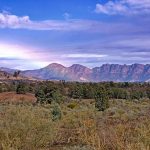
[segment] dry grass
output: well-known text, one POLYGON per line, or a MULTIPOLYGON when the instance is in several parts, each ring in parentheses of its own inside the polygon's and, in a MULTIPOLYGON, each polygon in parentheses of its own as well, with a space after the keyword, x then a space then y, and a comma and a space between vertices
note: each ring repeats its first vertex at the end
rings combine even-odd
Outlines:
POLYGON ((62 115, 62 119, 58 121, 52 121, 51 110, 53 105, 42 105, 44 106, 37 105, 35 106, 22 104, 18 105, 10 104, 6 104, 0 105, 0 141, 1 149, 6 150, 19 150, 17 149, 26 150, 69 150, 150 150, 150 101, 133 102, 129 101, 117 100, 112 100, 110 103, 110 108, 104 112, 98 112, 95 110, 93 100, 89 100, 79 102, 76 106, 72 108, 68 107, 69 104, 61 104, 62 115))
POLYGON ((78 108, 69 112, 63 117, 62 122, 63 124, 60 129, 59 144, 61 144, 88 145, 91 149, 100 150, 138 150, 150 150, 150 101, 137 102, 133 102, 120 100, 115 100, 111 102, 111 107, 104 112, 98 112, 94 110, 94 105, 90 104, 81 102, 80 108, 78 108))
POLYGON ((25 105, 27 106, 21 105, 15 105, 9 104, 11 105, 4 105, 0 107, 0 119, 1 117, 0 124, 0 143, 4 150, 8 150, 12 149, 17 150, 17 149, 26 150, 33 150, 39 148, 47 147, 51 145, 56 137, 59 123, 56 124, 56 123, 51 120, 51 115, 50 110, 48 110, 40 106, 33 107, 32 105, 25 105))

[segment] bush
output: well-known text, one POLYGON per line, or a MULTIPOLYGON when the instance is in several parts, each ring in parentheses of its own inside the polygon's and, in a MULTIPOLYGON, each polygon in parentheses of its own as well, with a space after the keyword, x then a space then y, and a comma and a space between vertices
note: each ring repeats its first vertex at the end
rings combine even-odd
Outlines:
POLYGON ((108 98, 109 100, 108 95, 108 91, 107 93, 106 89, 104 89, 103 87, 99 89, 98 88, 95 94, 95 106, 99 111, 103 111, 109 107, 109 105, 108 98))
POLYGON ((20 82, 19 83, 17 86, 16 91, 17 94, 26 94, 27 90, 27 88, 25 84, 26 83, 20 82))
POLYGON ((62 115, 60 107, 59 108, 58 104, 54 104, 53 108, 51 114, 52 112, 52 119, 53 121, 60 120, 62 115))
POLYGON ((79 99, 80 101, 83 97, 83 89, 81 85, 79 84, 78 84, 73 87, 69 89, 69 96, 75 99, 79 99))
POLYGON ((36 91, 35 96, 37 98, 37 102, 40 103, 44 103, 46 98, 45 99, 45 94, 43 90, 41 89, 40 89, 36 91))
POLYGON ((149 98, 150 100, 150 89, 148 91, 147 89, 146 95, 147 93, 147 98, 149 98))
POLYGON ((51 97, 52 95, 52 101, 53 101, 60 104, 63 100, 63 97, 61 93, 57 90, 55 91, 53 91, 51 97))
POLYGON ((47 87, 40 87, 36 90, 35 95, 36 99, 37 97, 37 102, 42 103, 47 103, 51 104, 52 102, 61 103, 62 99, 63 101, 63 97, 62 95, 59 91, 58 89, 51 87, 45 86, 47 87))

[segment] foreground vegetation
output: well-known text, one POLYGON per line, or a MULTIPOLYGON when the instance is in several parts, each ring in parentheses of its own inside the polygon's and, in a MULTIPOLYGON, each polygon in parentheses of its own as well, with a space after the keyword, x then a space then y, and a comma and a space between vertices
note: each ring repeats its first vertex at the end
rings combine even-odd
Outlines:
POLYGON ((95 109, 95 102, 92 100, 81 100, 83 101, 72 100, 72 101, 63 103, 59 105, 55 103, 49 104, 33 104, 29 103, 15 104, 11 104, 1 103, 0 108, 0 149, 5 150, 48 150, 46 149, 55 150, 122 150, 150 150, 150 101, 148 100, 139 101, 119 100, 110 100, 110 107, 106 110, 102 112, 95 109))
POLYGON ((34 81, 13 81, 10 80, 0 83, 0 150, 76 150, 150 150, 150 83, 115 83, 111 82, 97 83, 87 83, 69 82, 61 81, 57 82, 45 81, 38 82, 34 81))

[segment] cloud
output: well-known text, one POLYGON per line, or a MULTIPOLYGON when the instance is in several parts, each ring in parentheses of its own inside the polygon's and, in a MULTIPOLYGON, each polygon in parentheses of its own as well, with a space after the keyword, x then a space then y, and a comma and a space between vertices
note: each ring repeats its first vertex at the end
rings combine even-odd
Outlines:
POLYGON ((65 19, 66 20, 70 19, 71 15, 68 13, 66 11, 63 15, 63 16, 65 19))
MULTIPOLYGON (((27 69, 29 67, 38 68, 43 67, 49 64, 49 58, 46 52, 41 52, 37 49, 31 48, 31 47, 16 45, 12 44, 0 43, 0 62, 1 66, 11 67, 21 69, 27 69), (20 66, 18 68, 18 65, 22 65, 20 66)), ((51 60, 53 56, 52 55, 51 60)))
POLYGON ((130 46, 130 48, 134 48, 138 50, 139 49, 146 49, 144 50, 149 49, 150 49, 150 41, 149 43, 150 39, 150 36, 140 36, 142 37, 138 37, 134 38, 136 37, 131 37, 127 39, 122 40, 114 42, 112 43, 115 45, 119 47, 119 46, 126 47, 127 45, 128 49, 130 46))
POLYGON ((137 35, 127 36, 121 35, 123 36, 113 37, 110 36, 110 37, 103 41, 97 40, 99 41, 92 41, 85 44, 80 45, 80 51, 77 52, 80 53, 74 56, 74 54, 68 54, 67 57, 68 55, 67 59, 69 58, 72 60, 76 59, 77 62, 83 62, 88 64, 88 66, 97 66, 104 63, 119 63, 123 64, 142 63, 147 64, 145 63, 150 63, 149 59, 150 57, 150 36, 142 35, 137 35), (103 55, 107 57, 98 57, 100 56, 93 57, 98 53, 103 55), (86 48, 87 57, 84 53, 83 53, 86 48), (91 54, 95 54, 94 55, 92 58, 91 54))
POLYGON ((96 7, 95 12, 98 13, 103 13, 109 15, 114 15, 119 14, 124 15, 128 15, 145 14, 150 14, 150 0, 116 0, 114 1, 108 1, 108 2, 104 4, 99 4, 101 3, 96 4, 96 7))
POLYGON ((47 20, 35 21, 31 20, 29 16, 24 16, 20 17, 15 15, 10 14, 6 12, 2 12, 1 14, 0 12, 0 28, 4 28, 19 29, 39 30, 48 30, 65 31, 84 31, 89 30, 94 26, 98 26, 102 24, 97 21, 86 20, 74 19, 69 19, 70 15, 67 13, 64 14, 64 18, 65 16, 66 20, 47 20))
POLYGON ((62 55, 62 57, 73 58, 100 58, 107 57, 107 55, 95 54, 89 54, 91 53, 85 54, 82 53, 78 54, 70 54, 62 55))
MULTIPOLYGON (((18 29, 22 29, 39 30, 77 30, 84 29, 83 21, 81 24, 80 20, 68 20, 63 21, 53 20, 35 21, 30 20, 29 16, 25 16, 21 17, 7 13, 6 12, 4 13, 0 13, 0 28, 7 28, 18 29)), ((66 13, 63 15, 67 18, 70 16, 68 15, 70 14, 66 13)))
POLYGON ((29 16, 24 16, 20 17, 15 15, 10 14, 6 12, 4 13, 0 13, 0 28, 20 29, 34 30, 57 31, 62 31, 73 32, 71 31, 83 32, 84 34, 89 33, 93 33, 97 34, 99 33, 106 34, 110 35, 115 33, 117 36, 118 32, 120 34, 134 33, 141 32, 149 32, 149 26, 148 28, 149 22, 149 20, 145 20, 142 18, 139 23, 134 24, 133 22, 129 22, 126 20, 122 21, 118 21, 114 22, 114 21, 109 22, 105 21, 90 20, 78 19, 58 20, 49 20, 35 21, 31 20, 29 16))
POLYGON ((15 15, 11 15, 5 12, 6 13, 0 13, 0 27, 3 28, 7 27, 10 28, 8 27, 15 28, 19 28, 20 26, 24 27, 28 24, 31 24, 31 22, 28 16, 19 17, 15 15))
POLYGON ((116 3, 112 1, 109 1, 109 2, 103 5, 101 4, 96 4, 96 11, 95 9, 96 13, 101 13, 113 15, 113 14, 122 13, 120 14, 125 13, 128 11, 128 7, 121 4, 122 3, 116 2, 116 3))
MULTIPOLYGON (((0 62, 1 66, 11 66, 16 68, 25 69, 31 69, 40 68, 54 62, 60 63, 69 66, 74 63, 79 63, 84 65, 93 66, 99 66, 100 64, 107 63, 149 63, 150 51, 149 46, 150 48, 150 30, 149 26, 150 22, 149 17, 142 17, 138 16, 133 19, 129 17, 120 18, 108 20, 85 20, 81 19, 75 20, 76 19, 58 20, 43 20, 41 21, 31 20, 29 16, 21 16, 21 17, 4 12, 5 13, 0 13, 0 28, 21 29, 25 29, 30 30, 25 32, 21 30, 18 32, 12 30, 10 31, 4 30, 4 32, 0 32, 0 42, 5 41, 6 37, 16 37, 10 40, 10 44, 14 39, 14 43, 22 43, 25 41, 24 46, 13 45, 9 44, 4 44, 0 43, 0 62), (28 33, 33 36, 28 37, 28 41, 24 40, 24 36, 28 36, 23 33, 28 33), (44 30, 47 32, 29 32, 31 30, 44 30), (30 43, 34 45, 35 49, 28 47, 30 43), (62 31, 64 32, 49 32, 47 31, 62 31), (38 47, 36 51, 36 46, 38 47)), ((105 14, 110 14, 111 7, 113 7, 113 11, 111 11, 111 14, 132 14, 133 8, 137 10, 142 7, 148 7, 148 3, 144 5, 143 1, 136 1, 130 0, 130 4, 132 7, 132 11, 126 12, 129 8, 129 6, 122 3, 110 1, 109 4, 110 10, 102 7, 105 14), (115 10, 117 5, 117 11, 115 10)), ((105 6, 106 4, 101 6, 105 6)), ((9 43, 9 39, 7 42, 9 43)))
POLYGON ((124 32, 125 30, 129 30, 132 32, 134 32, 138 27, 135 29, 134 30, 134 25, 131 23, 115 22, 111 22, 111 24, 107 22, 94 20, 75 19, 59 20, 49 20, 35 21, 31 20, 29 16, 24 16, 20 17, 15 15, 10 14, 5 12, 6 13, 0 13, 0 28, 20 29, 35 30, 55 31, 77 31, 97 33, 98 32, 107 34, 120 32, 124 32), (124 28, 124 30, 121 29, 124 28), (131 31, 130 29, 131 27, 131 31))

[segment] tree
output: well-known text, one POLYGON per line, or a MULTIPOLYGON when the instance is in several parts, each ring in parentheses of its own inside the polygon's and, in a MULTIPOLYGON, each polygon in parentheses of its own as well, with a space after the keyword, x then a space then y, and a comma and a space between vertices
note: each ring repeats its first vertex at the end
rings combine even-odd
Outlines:
POLYGON ((61 93, 57 90, 55 91, 53 91, 52 94, 52 100, 57 103, 59 104, 60 103, 63 101, 63 97, 61 93))
POLYGON ((27 90, 27 88, 25 84, 26 83, 20 82, 19 83, 17 86, 16 91, 17 94, 26 94, 27 90))
POLYGON ((109 106, 109 102, 108 93, 104 87, 100 87, 102 88, 97 89, 95 93, 95 106, 99 111, 103 111, 107 109, 109 106))
POLYGON ((63 99, 63 97, 59 90, 55 87, 46 85, 47 86, 42 86, 37 89, 35 95, 36 99, 37 97, 37 102, 43 103, 47 103, 51 104, 53 102, 60 103, 63 99))
POLYGON ((15 71, 13 75, 13 77, 17 78, 19 76, 20 72, 21 71, 15 71))
POLYGON ((93 99, 94 95, 94 91, 92 87, 87 83, 85 84, 83 84, 82 92, 83 98, 84 99, 93 99))
POLYGON ((35 93, 35 97, 37 98, 37 102, 40 103, 44 103, 46 98, 45 99, 45 94, 43 90, 44 89, 38 89, 35 93))
POLYGON ((128 91, 122 88, 114 88, 112 89, 110 94, 111 98, 120 99, 129 99, 129 93, 127 92, 128 91))
POLYGON ((72 90, 71 89, 71 94, 70 95, 72 98, 81 100, 83 97, 83 90, 82 85, 78 84, 77 85, 76 84, 72 90))
MULTIPOLYGON (((144 95, 146 95, 144 92, 136 90, 137 91, 132 91, 131 95, 131 99, 134 100, 134 99, 139 100, 144 97, 144 95)), ((147 96, 145 96, 145 97, 146 97, 147 96)))
POLYGON ((147 98, 149 98, 150 100, 150 90, 149 88, 146 92, 147 96, 147 98))

